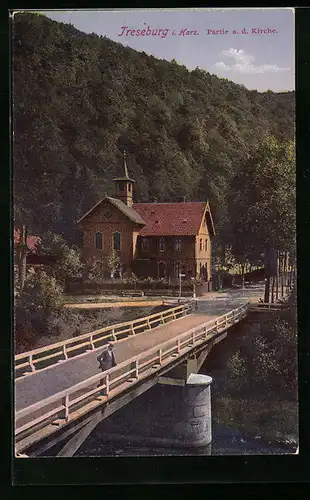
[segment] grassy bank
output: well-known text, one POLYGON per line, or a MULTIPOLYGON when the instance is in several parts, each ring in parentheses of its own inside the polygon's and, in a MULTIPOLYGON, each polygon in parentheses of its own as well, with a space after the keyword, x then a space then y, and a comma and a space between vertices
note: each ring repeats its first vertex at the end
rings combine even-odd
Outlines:
POLYGON ((212 403, 212 415, 216 423, 223 424, 233 428, 237 428, 256 437, 260 437, 271 442, 298 443, 298 420, 297 401, 279 400, 275 399, 271 400, 257 397, 248 398, 239 398, 226 395, 214 397, 212 403))

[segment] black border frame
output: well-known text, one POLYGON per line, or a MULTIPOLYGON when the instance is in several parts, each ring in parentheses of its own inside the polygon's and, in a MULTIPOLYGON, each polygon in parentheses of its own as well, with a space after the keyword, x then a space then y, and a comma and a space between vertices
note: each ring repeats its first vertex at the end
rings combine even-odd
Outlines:
MULTIPOLYGON (((297 498, 296 482, 309 482, 307 462, 309 439, 309 427, 308 423, 309 411, 309 389, 309 338, 306 333, 309 322, 307 292, 307 258, 310 253, 310 241, 307 234, 309 219, 309 171, 307 167, 308 139, 310 123, 310 8, 296 8, 295 14, 296 20, 296 99, 297 175, 298 293, 299 353, 300 431, 300 455, 270 456, 153 457, 131 457, 60 458, 12 459, 9 463, 11 482, 14 486, 31 485, 77 485, 82 494, 88 494, 81 485, 139 485, 152 484, 153 492, 162 495, 163 490, 158 489, 159 485, 179 484, 181 493, 191 496, 194 491, 185 484, 213 483, 225 486, 224 490, 231 496, 236 486, 247 483, 250 488, 249 494, 262 492, 261 484, 252 485, 248 483, 268 483, 269 493, 275 491, 270 483, 287 483, 285 487, 286 497, 291 493, 297 498)), ((3 380, 8 374, 11 381, 11 396, 13 389, 11 370, 13 355, 11 335, 12 303, 5 280, 1 280, 6 304, 10 313, 3 318, 9 317, 8 326, 2 339, 0 368, 3 369, 3 380)), ((2 168, 1 173, 3 177, 0 185, 2 189, 2 241, 7 241, 12 236, 11 189, 12 169, 2 168)), ((2 432, 2 447, 3 455, 13 457, 13 425, 10 425, 10 432, 2 432), (3 444, 8 444, 8 450, 3 451, 3 444)), ((1 405, 5 425, 7 421, 5 417, 9 415, 9 423, 13 424, 13 398, 9 396, 1 405)), ((10 83, 3 81, 4 87, 0 99, 10 114, 10 83)), ((3 152, 7 154, 8 164, 12 165, 11 155, 8 151, 6 139, 7 130, 9 144, 12 136, 6 122, 3 126, 3 152)), ((65 5, 60 1, 55 9, 83 8, 77 2, 67 1, 65 5)), ((1 51, 6 56, 7 43, 3 32, 8 24, 7 18, 2 25, 1 33, 2 37, 1 51)), ((123 2, 122 8, 150 8, 135 2, 123 2)), ((219 5, 210 2, 207 7, 236 7, 223 2, 219 5)), ((8 255, 9 270, 8 283, 11 289, 11 268, 10 249, 8 255)), ((97 8, 121 8, 112 3, 97 8)), ((130 495, 133 487, 128 487, 121 495, 130 495)), ((178 7, 170 2, 169 8, 178 7)))

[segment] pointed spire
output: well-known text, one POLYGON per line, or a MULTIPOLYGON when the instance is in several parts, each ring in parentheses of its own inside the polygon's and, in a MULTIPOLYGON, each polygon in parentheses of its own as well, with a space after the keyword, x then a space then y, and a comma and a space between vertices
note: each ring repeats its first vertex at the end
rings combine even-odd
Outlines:
POLYGON ((128 171, 126 161, 126 152, 124 149, 123 154, 123 160, 124 174, 126 178, 129 178, 128 173, 128 171))

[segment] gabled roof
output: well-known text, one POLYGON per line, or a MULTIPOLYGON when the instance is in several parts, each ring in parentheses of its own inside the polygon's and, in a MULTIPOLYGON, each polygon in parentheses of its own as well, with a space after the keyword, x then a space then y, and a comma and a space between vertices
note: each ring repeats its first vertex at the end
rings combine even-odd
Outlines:
POLYGON ((207 205, 206 218, 208 228, 210 236, 215 236, 215 229, 213 220, 212 215, 210 208, 209 201, 207 201, 207 205))
POLYGON ((105 197, 102 199, 95 205, 83 216, 77 221, 78 224, 94 211, 98 206, 106 200, 116 207, 117 208, 126 216, 135 223, 141 225, 145 225, 144 221, 141 217, 134 209, 134 208, 127 206, 125 203, 118 199, 109 197, 105 197))
MULTIPOLYGON (((27 247, 31 252, 35 252, 37 250, 37 246, 40 241, 41 241, 40 237, 36 236, 27 235, 27 247)), ((16 229, 14 229, 14 247, 15 247, 19 244, 20 240, 20 230, 16 229)))
POLYGON ((214 228, 208 203, 204 202, 185 202, 181 203, 139 203, 133 204, 134 210, 146 221, 146 225, 140 232, 140 236, 177 236, 194 235, 198 234, 205 211, 207 210, 207 216, 208 230, 212 236, 214 233, 214 228))

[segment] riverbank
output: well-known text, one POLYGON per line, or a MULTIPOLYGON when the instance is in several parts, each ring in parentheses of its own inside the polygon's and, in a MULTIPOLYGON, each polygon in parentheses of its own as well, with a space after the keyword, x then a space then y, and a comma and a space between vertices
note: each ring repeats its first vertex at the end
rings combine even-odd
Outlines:
POLYGON ((217 425, 222 425, 228 428, 233 432, 243 432, 254 438, 260 438, 271 443, 297 447, 299 440, 298 419, 297 344, 296 308, 294 295, 290 303, 284 310, 272 314, 257 316, 252 321, 250 317, 244 322, 231 329, 226 339, 213 349, 202 367, 201 372, 211 376, 213 380, 211 393, 212 397, 212 417, 217 425))
POLYGON ((281 400, 271 400, 255 397, 242 398, 242 396, 236 398, 226 395, 224 396, 213 396, 212 413, 213 417, 216 424, 225 426, 233 432, 243 432, 256 439, 262 439, 274 445, 282 445, 297 446, 298 442, 298 420, 297 401, 281 400))
POLYGON ((76 308, 72 309, 68 308, 64 308, 64 312, 60 318, 58 318, 54 328, 51 328, 52 332, 48 334, 37 332, 25 332, 24 338, 19 338, 15 345, 15 354, 43 347, 58 342, 67 340, 77 336, 77 331, 79 335, 85 334, 110 325, 130 321, 154 314, 172 307, 171 305, 163 305, 162 302, 158 303, 150 303, 146 305, 134 307, 128 306, 124 304, 122 307, 117 307, 95 308, 76 308))

